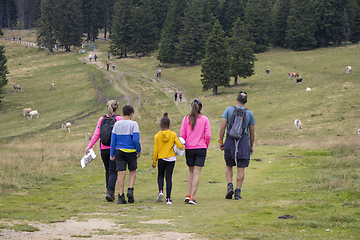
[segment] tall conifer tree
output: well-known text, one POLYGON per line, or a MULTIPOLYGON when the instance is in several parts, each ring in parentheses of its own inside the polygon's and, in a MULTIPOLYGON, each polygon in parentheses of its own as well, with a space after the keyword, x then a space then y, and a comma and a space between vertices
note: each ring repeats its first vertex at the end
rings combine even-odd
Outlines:
POLYGON ((87 36, 87 40, 95 41, 95 40, 99 33, 99 29, 103 27, 104 18, 105 10, 105 0, 83 0, 82 7, 83 14, 84 18, 84 26, 85 32, 87 36))
MULTIPOLYGON (((2 87, 4 87, 8 82, 7 78, 7 74, 9 74, 9 72, 7 66, 7 59, 5 53, 5 47, 2 45, 0 45, 0 94, 2 91, 2 87)), ((0 104, 1 102, 1 98, 3 98, 1 95, 0 100, 0 104)))
POLYGON ((245 6, 243 2, 243 0, 225 0, 222 6, 220 13, 219 19, 223 29, 225 32, 226 36, 230 36, 232 31, 233 25, 237 18, 239 17, 243 20, 244 20, 245 12, 245 6))
POLYGON ((248 31, 244 23, 238 18, 235 23, 232 31, 232 35, 229 41, 230 53, 230 76, 234 77, 234 85, 238 85, 237 81, 238 77, 246 78, 252 76, 254 73, 254 62, 256 59, 254 53, 253 55, 255 43, 251 41, 248 31))
POLYGON ((230 79, 229 78, 229 46, 226 38, 225 37, 225 33, 222 29, 220 22, 217 20, 214 25, 213 32, 209 37, 206 44, 206 53, 204 58, 201 63, 201 81, 203 86, 202 90, 205 91, 212 88, 213 90, 213 95, 216 95, 218 87, 221 86, 228 87, 230 79))
POLYGON ((275 3, 272 14, 272 24, 273 24, 271 37, 273 45, 276 46, 281 47, 285 47, 286 42, 285 39, 287 27, 287 20, 289 12, 290 6, 289 8, 290 0, 277 0, 275 3))

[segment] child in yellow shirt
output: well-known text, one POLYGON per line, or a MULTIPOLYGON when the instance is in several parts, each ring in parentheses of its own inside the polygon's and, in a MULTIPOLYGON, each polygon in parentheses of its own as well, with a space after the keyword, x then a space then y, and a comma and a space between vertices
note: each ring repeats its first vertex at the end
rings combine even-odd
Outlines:
POLYGON ((164 113, 164 115, 160 122, 160 126, 161 130, 155 135, 154 140, 154 147, 152 167, 155 168, 158 161, 158 177, 157 179, 159 190, 157 198, 158 203, 163 201, 163 194, 164 178, 166 175, 166 204, 172 204, 171 196, 172 184, 172 175, 175 164, 176 159, 176 155, 174 151, 174 143, 180 149, 184 149, 178 138, 175 132, 170 130, 170 120, 167 113, 164 113))

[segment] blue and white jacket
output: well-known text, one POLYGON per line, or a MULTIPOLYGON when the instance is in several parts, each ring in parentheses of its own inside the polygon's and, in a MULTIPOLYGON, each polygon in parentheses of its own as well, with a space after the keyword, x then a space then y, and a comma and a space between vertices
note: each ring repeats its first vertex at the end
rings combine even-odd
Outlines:
POLYGON ((110 156, 115 156, 115 150, 117 149, 121 150, 125 152, 135 152, 140 153, 141 151, 141 145, 139 141, 140 137, 139 128, 137 122, 130 120, 120 120, 122 121, 117 121, 114 126, 112 131, 110 149, 110 156))

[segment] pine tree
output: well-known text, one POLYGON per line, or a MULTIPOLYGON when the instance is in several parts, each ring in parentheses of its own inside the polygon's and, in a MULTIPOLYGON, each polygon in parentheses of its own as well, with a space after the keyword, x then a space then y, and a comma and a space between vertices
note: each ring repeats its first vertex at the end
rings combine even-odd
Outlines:
POLYGON ((56 8, 55 3, 56 0, 48 0, 47 2, 42 5, 42 16, 39 20, 39 29, 37 32, 37 41, 39 45, 39 47, 43 47, 47 48, 52 52, 53 52, 53 48, 56 43, 55 33, 55 29, 56 17, 54 13, 54 9, 56 8))
POLYGON ((149 0, 142 0, 132 8, 131 14, 132 16, 130 28, 130 46, 129 50, 137 55, 141 53, 143 56, 152 51, 156 49, 158 44, 158 37, 157 35, 159 31, 157 29, 155 16, 151 10, 151 5, 149 0))
POLYGON ((271 20, 270 9, 270 5, 268 0, 248 0, 246 7, 245 16, 245 22, 249 31, 249 33, 255 43, 254 52, 258 53, 266 51, 270 43, 271 20))
POLYGON ((64 47, 67 52, 71 51, 71 46, 80 46, 84 36, 82 31, 84 30, 82 21, 81 0, 58 0, 55 4, 55 9, 53 9, 53 13, 55 17, 55 24, 54 22, 55 30, 55 37, 60 46, 64 47))
POLYGON ((132 6, 131 1, 125 0, 120 0, 115 3, 114 12, 113 31, 112 35, 111 40, 110 50, 113 55, 121 57, 126 57, 130 47, 131 43, 131 18, 132 6))
POLYGON ((165 63, 175 63, 177 59, 177 54, 176 47, 179 41, 179 32, 182 27, 182 23, 181 19, 183 18, 186 1, 180 0, 171 0, 168 11, 167 17, 164 26, 162 30, 160 42, 159 46, 159 50, 157 58, 160 62, 165 63))
POLYGON ((274 46, 283 47, 285 47, 286 42, 285 39, 287 27, 287 20, 289 12, 290 6, 289 8, 290 0, 277 0, 274 6, 272 16, 273 31, 272 32, 272 42, 274 46))
POLYGON ((213 32, 209 37, 206 44, 206 54, 204 59, 202 59, 201 66, 201 77, 201 81, 203 85, 202 91, 205 91, 212 88, 213 90, 213 95, 217 95, 217 88, 220 86, 228 87, 230 79, 229 78, 229 52, 228 48, 229 46, 226 38, 225 37, 225 33, 222 29, 220 22, 217 20, 214 25, 213 32))
MULTIPOLYGON (((6 75, 10 73, 9 72, 7 66, 7 59, 5 53, 5 47, 2 45, 0 45, 0 92, 2 92, 2 87, 4 87, 8 82, 6 75)), ((3 98, 2 95, 0 98, 3 98)), ((0 102, 1 104, 1 99, 0 102)))
POLYGON ((237 81, 238 77, 246 78, 252 76, 254 73, 254 62, 256 59, 254 53, 253 55, 255 43, 251 41, 248 31, 244 23, 243 23, 239 17, 234 24, 232 32, 232 36, 229 41, 230 53, 230 76, 234 77, 234 85, 238 85, 237 81))
POLYGON ((356 43, 360 41, 360 7, 358 4, 355 0, 349 0, 347 5, 345 7, 348 13, 349 23, 349 28, 351 35, 350 33, 349 39, 351 42, 356 43))
POLYGON ((84 25, 85 31, 87 35, 87 40, 90 40, 95 41, 95 40, 99 33, 99 29, 103 27, 104 16, 105 12, 105 0, 83 0, 82 3, 82 10, 84 18, 84 25))
POLYGON ((194 65, 201 60, 204 56, 205 52, 206 34, 206 30, 204 22, 203 7, 202 0, 189 0, 189 1, 185 9, 185 12, 183 20, 184 25, 180 32, 179 39, 179 43, 177 46, 177 58, 179 63, 183 65, 189 64, 194 65))
POLYGON ((233 25, 237 18, 239 17, 243 20, 244 20, 245 12, 245 6, 243 2, 243 0, 225 0, 221 9, 219 19, 223 29, 225 32, 226 36, 230 36, 232 31, 233 25))
POLYGON ((316 46, 315 33, 316 28, 314 20, 314 14, 311 0, 291 0, 290 5, 290 12, 288 20, 288 28, 286 32, 286 40, 287 44, 291 49, 296 50, 306 50, 314 48, 316 46))

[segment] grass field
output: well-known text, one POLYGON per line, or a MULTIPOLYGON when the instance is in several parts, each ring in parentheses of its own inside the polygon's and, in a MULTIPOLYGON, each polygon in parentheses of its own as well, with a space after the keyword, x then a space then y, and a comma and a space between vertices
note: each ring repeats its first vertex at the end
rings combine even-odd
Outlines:
MULTIPOLYGON (((116 70, 105 71, 107 43, 99 43, 98 64, 86 64, 88 53, 78 54, 75 48, 71 53, 58 52, 54 54, 9 42, 0 42, 5 45, 10 73, 0 106, 0 217, 4 222, 19 221, 37 221, 48 223, 63 221, 73 217, 81 221, 91 218, 103 218, 110 219, 125 228, 131 229, 133 234, 170 231, 188 233, 196 233, 196 237, 214 239, 358 239, 360 228, 360 175, 359 148, 360 136, 356 133, 360 126, 360 79, 358 57, 360 53, 360 45, 300 52, 278 49, 257 55, 255 75, 246 79, 240 79, 239 86, 228 88, 219 88, 219 95, 213 96, 211 91, 201 92, 200 67, 184 67, 162 68, 162 80, 155 79, 159 66, 155 55, 144 58, 110 59, 116 63, 116 70), (99 157, 82 170, 79 163, 87 144, 84 134, 93 132, 98 118, 105 113, 105 105, 108 99, 119 99, 122 104, 129 103, 135 106, 135 120, 139 123, 143 153, 139 159, 135 191, 135 203, 122 206, 105 201, 104 171, 97 144, 94 150, 99 157), (151 168, 152 142, 162 115, 167 110, 172 124, 172 130, 178 133, 182 119, 190 111, 189 104, 195 97, 203 102, 203 114, 209 117, 212 129, 212 139, 196 198, 199 204, 195 206, 184 204, 187 170, 184 157, 178 157, 173 176, 173 205, 169 206, 155 201, 157 190, 156 178, 157 170, 151 168), (242 190, 243 201, 224 200, 226 184, 222 152, 216 149, 222 113, 227 106, 234 105, 237 93, 241 90, 249 94, 247 107, 255 114, 255 147, 242 190), (40 110, 40 118, 28 120, 20 114, 25 106, 40 110), (287 78, 288 71, 295 71, 301 74, 303 81, 301 85, 287 78), (173 94, 175 90, 184 92, 185 102, 174 103, 173 94), (142 221, 167 219, 172 224, 141 224, 142 221), (74 124, 70 133, 60 126, 63 121, 69 121, 74 124), (296 132, 293 122, 297 117, 302 121, 303 129, 296 132), (352 65, 353 73, 347 76, 344 69, 348 65, 352 65), (293 215, 293 219, 277 219, 284 214, 293 215), (23 91, 13 92, 14 84, 19 84, 23 91), (264 71, 270 68, 270 76, 266 77, 264 71), (51 90, 51 82, 55 82, 55 90, 51 90), (310 87, 312 91, 306 92, 305 87, 310 87)), ((11 228, 5 223, 0 223, 0 228, 11 228)), ((34 39, 30 33, 28 39, 34 39)))

